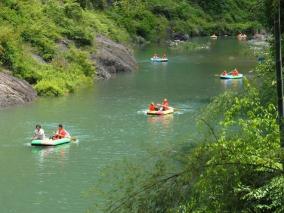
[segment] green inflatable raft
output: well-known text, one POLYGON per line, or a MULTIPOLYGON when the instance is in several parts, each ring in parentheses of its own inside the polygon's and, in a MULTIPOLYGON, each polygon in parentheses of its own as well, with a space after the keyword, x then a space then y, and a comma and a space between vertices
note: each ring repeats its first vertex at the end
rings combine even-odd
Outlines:
POLYGON ((221 74, 220 77, 222 79, 239 79, 243 78, 243 74, 233 75, 229 74, 225 75, 221 74))
POLYGON ((168 62, 168 58, 162 58, 156 57, 158 58, 151 58, 151 61, 154 62, 168 62))
POLYGON ((69 143, 71 142, 71 138, 63 138, 61 139, 54 140, 50 139, 37 140, 33 140, 31 143, 31 145, 36 146, 55 146, 63 144, 69 143))

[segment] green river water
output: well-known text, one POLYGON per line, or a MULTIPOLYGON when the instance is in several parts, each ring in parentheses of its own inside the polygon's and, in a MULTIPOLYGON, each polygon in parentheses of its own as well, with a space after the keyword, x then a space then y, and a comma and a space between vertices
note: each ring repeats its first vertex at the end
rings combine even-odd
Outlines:
POLYGON ((228 38, 215 41, 203 39, 197 40, 209 45, 209 49, 188 52, 173 50, 161 47, 149 47, 135 51, 139 67, 137 72, 116 75, 111 80, 96 82, 94 87, 81 90, 70 96, 58 98, 40 98, 32 104, 5 109, 0 111, 0 190, 0 212, 7 213, 48 213, 52 212, 69 213, 84 212, 98 202, 104 202, 101 197, 84 196, 99 179, 105 167, 112 166, 126 159, 130 160, 141 159, 148 155, 146 150, 163 148, 167 144, 173 144, 187 133, 194 129, 195 117, 199 110, 209 102, 211 98, 228 89, 240 90, 243 84, 242 80, 220 80, 216 75, 225 69, 230 70, 236 67, 245 75, 249 75, 249 71, 256 65, 256 58, 249 53, 247 43, 239 42, 235 39, 228 38), (46 133, 50 135, 56 128, 58 123, 63 123, 68 131, 78 138, 79 142, 51 148, 41 148, 28 146, 36 123, 42 124, 46 133), (163 117, 149 117, 144 113, 150 101, 161 102, 164 97, 168 98, 171 105, 180 109, 171 116, 163 117), (160 54, 166 51, 170 62, 161 64, 151 63, 149 59, 155 51, 160 54))

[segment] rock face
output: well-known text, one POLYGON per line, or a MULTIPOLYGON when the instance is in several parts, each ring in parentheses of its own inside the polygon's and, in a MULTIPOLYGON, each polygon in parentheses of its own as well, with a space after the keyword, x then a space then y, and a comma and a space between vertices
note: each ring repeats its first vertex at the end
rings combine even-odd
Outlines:
POLYGON ((0 108, 4 108, 9 106, 16 105, 25 104, 23 103, 29 102, 35 99, 37 95, 36 94, 35 90, 25 81, 16 78, 6 73, 0 72, 0 108))
POLYGON ((97 48, 97 52, 91 56, 92 60, 94 60, 96 64, 97 75, 97 79, 108 79, 112 76, 110 75, 121 72, 129 72, 133 71, 137 69, 137 63, 130 50, 129 50, 124 46, 121 44, 115 42, 102 36, 97 36, 96 41, 97 48))

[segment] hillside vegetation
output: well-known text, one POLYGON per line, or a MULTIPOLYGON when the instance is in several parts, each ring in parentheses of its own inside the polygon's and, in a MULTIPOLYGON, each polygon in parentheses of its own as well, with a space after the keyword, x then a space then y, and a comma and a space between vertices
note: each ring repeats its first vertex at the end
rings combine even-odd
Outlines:
POLYGON ((96 8, 107 12, 108 15, 118 22, 119 25, 125 28, 134 37, 138 36, 151 41, 159 41, 168 38, 182 37, 186 34, 191 35, 208 35, 212 33, 223 34, 234 34, 238 32, 245 32, 249 33, 261 28, 260 20, 263 20, 264 9, 263 5, 263 1, 255 0, 195 0, 182 0, 178 1, 172 0, 119 0, 115 1, 103 0, 98 1, 92 0, 78 0, 82 6, 89 8, 96 8))
POLYGON ((92 12, 81 8, 79 4, 74 1, 58 1, 54 0, 46 1, 30 0, 32 1, 18 0, 5 0, 0 2, 0 23, 1 27, 0 36, 0 66, 13 72, 13 74, 22 78, 33 84, 39 95, 48 95, 59 96, 73 91, 79 85, 93 80, 95 72, 94 62, 90 60, 90 54, 95 51, 95 47, 94 38, 96 34, 103 34, 117 41, 128 41, 128 34, 124 31, 117 28, 113 21, 108 18, 101 12, 92 12))

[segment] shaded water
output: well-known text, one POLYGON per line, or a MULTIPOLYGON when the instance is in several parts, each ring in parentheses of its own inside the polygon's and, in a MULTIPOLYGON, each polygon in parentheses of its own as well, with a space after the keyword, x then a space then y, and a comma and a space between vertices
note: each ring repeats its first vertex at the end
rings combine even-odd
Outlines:
POLYGON ((159 47, 151 47, 135 51, 139 65, 139 71, 131 73, 121 74, 108 81, 100 81, 92 88, 85 89, 69 97, 39 99, 33 104, 7 109, 0 111, 0 170, 1 174, 0 183, 0 212, 16 212, 27 213, 34 212, 45 213, 49 212, 74 213, 83 212, 97 202, 102 202, 101 197, 90 199, 84 195, 100 177, 104 167, 115 164, 125 159, 137 159, 142 156, 147 156, 147 150, 152 148, 162 148, 169 143, 174 143, 192 128, 194 121, 194 116, 199 109, 207 104, 211 98, 228 89, 238 90, 242 88, 242 80, 220 80, 216 75, 225 69, 230 70, 236 67, 245 75, 254 67, 256 59, 249 52, 246 44, 230 38, 216 41, 198 40, 198 42, 205 43, 209 42, 210 48, 198 51, 185 52, 159 47), (63 123, 68 131, 79 138, 79 142, 48 148, 29 147, 29 141, 36 123, 41 123, 47 133, 52 134, 58 123, 63 123), (163 117, 147 117, 144 112, 151 101, 160 102, 164 96, 168 98, 172 106, 179 109, 174 115, 163 117), (154 52, 161 54, 166 51, 170 61, 162 64, 152 63, 148 60, 154 52))

